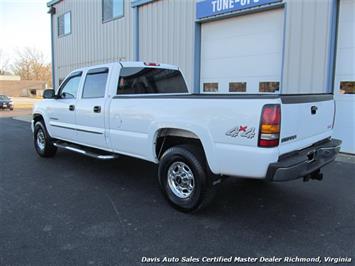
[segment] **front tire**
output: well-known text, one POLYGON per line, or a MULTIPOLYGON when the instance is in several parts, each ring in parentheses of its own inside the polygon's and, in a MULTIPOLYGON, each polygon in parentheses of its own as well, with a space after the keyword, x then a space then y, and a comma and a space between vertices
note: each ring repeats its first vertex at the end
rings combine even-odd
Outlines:
POLYGON ((179 210, 186 212, 196 211, 206 206, 212 199, 215 193, 215 189, 212 183, 212 176, 209 171, 203 151, 192 145, 180 145, 168 149, 162 156, 159 166, 159 182, 163 193, 171 205, 179 210))
POLYGON ((54 146, 52 141, 42 121, 39 121, 35 123, 34 130, 34 145, 35 149, 39 156, 44 157, 52 157, 56 154, 57 148, 54 146))

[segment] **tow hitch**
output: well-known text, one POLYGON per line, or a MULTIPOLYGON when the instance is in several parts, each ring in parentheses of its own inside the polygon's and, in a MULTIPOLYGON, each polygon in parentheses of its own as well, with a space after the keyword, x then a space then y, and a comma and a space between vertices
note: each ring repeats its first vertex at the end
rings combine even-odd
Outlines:
POLYGON ((305 182, 307 182, 312 179, 312 180, 316 180, 321 181, 323 178, 323 174, 319 171, 321 170, 318 170, 304 177, 303 180, 305 182))

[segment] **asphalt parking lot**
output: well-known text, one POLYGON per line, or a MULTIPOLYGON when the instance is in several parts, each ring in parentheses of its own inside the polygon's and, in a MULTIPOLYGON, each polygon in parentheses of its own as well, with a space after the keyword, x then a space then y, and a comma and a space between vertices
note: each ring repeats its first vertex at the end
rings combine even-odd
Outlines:
POLYGON ((124 157, 114 161, 100 161, 64 151, 59 151, 54 159, 42 159, 35 154, 32 144, 32 137, 29 123, 0 117, 0 265, 109 265, 137 265, 143 257, 236 256, 301 256, 305 257, 334 256, 355 257, 355 164, 337 161, 325 168, 323 181, 276 183, 267 183, 237 179, 230 179, 223 183, 216 198, 208 208, 196 214, 183 214, 172 209, 164 200, 157 185, 156 166, 143 161, 124 157))

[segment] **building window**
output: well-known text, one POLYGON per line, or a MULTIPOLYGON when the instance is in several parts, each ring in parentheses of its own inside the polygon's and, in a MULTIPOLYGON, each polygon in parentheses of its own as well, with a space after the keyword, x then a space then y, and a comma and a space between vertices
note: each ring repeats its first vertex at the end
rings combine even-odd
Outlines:
POLYGON ((218 83, 203 83, 203 91, 206 92, 218 92, 218 83))
POLYGON ((67 35, 71 33, 71 12, 68 12, 58 17, 58 35, 59 37, 67 35))
POLYGON ((341 82, 340 83, 340 94, 355 94, 355 81, 343 81, 341 82))
POLYGON ((280 83, 281 82, 273 82, 269 81, 271 82, 260 82, 259 85, 259 92, 268 93, 273 93, 279 91, 280 83))
POLYGON ((102 8, 103 22, 106 22, 114 19, 119 18, 124 16, 124 0, 102 0, 102 8))
POLYGON ((246 92, 246 87, 247 83, 245 82, 230 82, 229 85, 229 92, 246 92))

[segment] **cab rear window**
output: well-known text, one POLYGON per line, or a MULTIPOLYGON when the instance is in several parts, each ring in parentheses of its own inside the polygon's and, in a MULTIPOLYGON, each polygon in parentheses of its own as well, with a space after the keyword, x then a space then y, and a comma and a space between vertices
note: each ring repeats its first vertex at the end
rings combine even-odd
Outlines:
POLYGON ((153 94, 176 93, 187 93, 188 91, 184 78, 179 70, 164 69, 156 68, 134 67, 125 67, 121 69, 119 82, 117 92, 117 94, 153 94))

